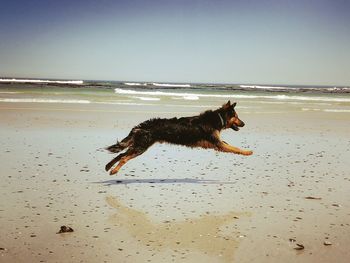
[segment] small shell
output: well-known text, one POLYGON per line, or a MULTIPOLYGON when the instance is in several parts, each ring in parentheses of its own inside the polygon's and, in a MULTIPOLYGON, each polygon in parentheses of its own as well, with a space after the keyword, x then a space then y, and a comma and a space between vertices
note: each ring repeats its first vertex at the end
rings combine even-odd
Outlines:
POLYGON ((303 244, 296 243, 296 247, 293 249, 298 250, 303 250, 305 248, 303 244))
POLYGON ((323 244, 326 246, 329 246, 333 244, 329 241, 327 240, 325 240, 323 244))

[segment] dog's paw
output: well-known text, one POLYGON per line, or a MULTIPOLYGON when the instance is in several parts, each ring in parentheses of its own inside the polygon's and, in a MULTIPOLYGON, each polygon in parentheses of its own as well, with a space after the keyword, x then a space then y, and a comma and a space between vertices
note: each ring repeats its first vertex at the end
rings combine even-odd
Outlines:
POLYGON ((119 170, 120 169, 113 168, 115 169, 113 169, 109 172, 109 176, 110 174, 111 176, 117 174, 119 170))
POLYGON ((251 150, 247 151, 243 151, 242 154, 246 156, 252 155, 253 153, 253 151, 249 151, 251 150))

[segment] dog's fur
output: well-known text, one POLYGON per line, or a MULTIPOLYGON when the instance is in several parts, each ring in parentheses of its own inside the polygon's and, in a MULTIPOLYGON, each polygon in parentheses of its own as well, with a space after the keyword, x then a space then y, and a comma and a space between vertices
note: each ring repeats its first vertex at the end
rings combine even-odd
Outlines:
POLYGON ((122 141, 105 148, 112 153, 117 153, 126 149, 126 152, 120 154, 109 162, 105 168, 108 172, 118 161, 119 163, 110 171, 110 175, 116 174, 125 163, 143 153, 156 142, 164 142, 192 147, 210 148, 218 151, 246 155, 251 155, 252 151, 240 149, 230 145, 220 139, 220 132, 224 129, 231 128, 237 131, 246 124, 239 119, 235 109, 236 103, 231 104, 230 100, 219 109, 213 111, 209 110, 197 116, 166 119, 155 118, 141 123, 133 128, 127 137, 122 140, 122 141))

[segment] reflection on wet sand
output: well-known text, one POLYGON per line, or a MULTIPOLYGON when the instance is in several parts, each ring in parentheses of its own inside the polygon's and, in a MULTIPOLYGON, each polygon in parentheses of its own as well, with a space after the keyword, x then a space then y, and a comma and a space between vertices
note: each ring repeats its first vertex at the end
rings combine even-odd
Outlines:
POLYGON ((125 229, 142 244, 155 251, 159 251, 169 249, 179 252, 183 255, 195 252, 207 255, 213 257, 219 257, 224 262, 232 262, 234 254, 234 250, 238 247, 238 241, 229 236, 222 233, 223 228, 239 218, 238 216, 247 216, 247 213, 238 213, 232 212, 222 215, 204 215, 196 219, 187 219, 183 221, 166 221, 162 223, 154 223, 143 213, 134 209, 129 208, 123 205, 115 197, 109 196, 105 199, 110 206, 119 210, 111 219, 116 225, 125 229))

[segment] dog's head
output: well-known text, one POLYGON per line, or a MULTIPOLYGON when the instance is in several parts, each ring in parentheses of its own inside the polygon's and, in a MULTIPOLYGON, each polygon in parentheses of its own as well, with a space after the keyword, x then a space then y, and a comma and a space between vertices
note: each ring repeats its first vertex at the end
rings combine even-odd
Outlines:
POLYGON ((222 112, 225 125, 224 128, 231 128, 236 131, 240 130, 239 129, 239 127, 243 127, 245 125, 244 122, 239 119, 236 111, 235 110, 236 103, 231 104, 231 103, 229 100, 227 103, 222 106, 222 112))

